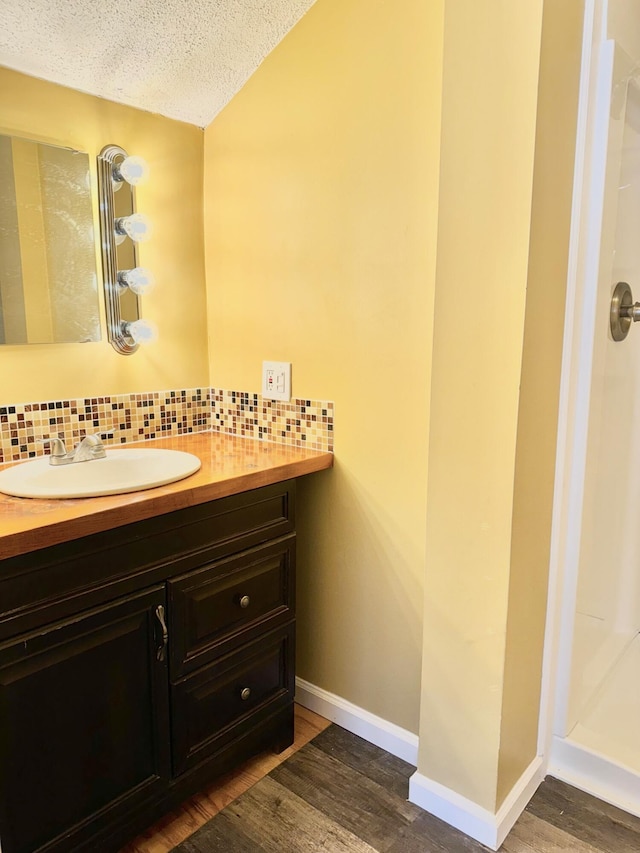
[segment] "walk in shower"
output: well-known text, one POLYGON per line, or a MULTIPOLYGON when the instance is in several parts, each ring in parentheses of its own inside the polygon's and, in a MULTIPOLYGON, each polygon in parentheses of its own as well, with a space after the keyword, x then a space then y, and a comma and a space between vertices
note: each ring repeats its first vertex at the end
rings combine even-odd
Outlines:
POLYGON ((550 772, 640 815, 640 324, 634 325, 633 307, 623 308, 623 341, 620 326, 611 327, 611 299, 617 283, 626 282, 640 301, 640 10, 636 8, 635 32, 614 33, 621 3, 611 2, 593 4, 596 30, 600 13, 604 37, 592 46, 591 87, 584 151, 584 181, 580 208, 581 228, 576 230, 576 293, 572 319, 583 338, 575 343, 569 394, 567 453, 571 458, 570 481, 565 487, 567 498, 566 540, 559 560, 563 613, 560 634, 550 772))

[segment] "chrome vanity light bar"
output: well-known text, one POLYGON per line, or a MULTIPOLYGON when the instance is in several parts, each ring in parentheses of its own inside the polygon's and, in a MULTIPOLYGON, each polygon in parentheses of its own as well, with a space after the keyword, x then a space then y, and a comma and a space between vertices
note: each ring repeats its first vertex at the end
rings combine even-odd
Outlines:
POLYGON ((152 339, 152 334, 141 335, 130 333, 140 326, 149 327, 141 318, 140 295, 143 289, 141 284, 136 285, 139 279, 152 280, 152 276, 148 271, 138 267, 137 241, 149 235, 149 225, 146 218, 136 213, 134 185, 146 174, 146 166, 140 158, 129 157, 123 148, 109 144, 97 156, 102 260, 108 339, 116 351, 122 354, 131 354, 138 349, 140 341, 152 339), (135 169, 121 168, 124 164, 133 162, 135 169), (116 204, 116 189, 119 195, 116 204))

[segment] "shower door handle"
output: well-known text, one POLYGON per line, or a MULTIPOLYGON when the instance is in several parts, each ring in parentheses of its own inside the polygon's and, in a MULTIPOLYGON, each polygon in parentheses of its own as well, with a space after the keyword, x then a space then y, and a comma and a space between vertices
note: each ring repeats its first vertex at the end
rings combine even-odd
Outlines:
POLYGON ((631 287, 627 282, 618 282, 614 289, 611 302, 610 313, 610 330, 614 341, 618 342, 624 340, 627 336, 632 323, 640 321, 640 302, 634 302, 631 287))

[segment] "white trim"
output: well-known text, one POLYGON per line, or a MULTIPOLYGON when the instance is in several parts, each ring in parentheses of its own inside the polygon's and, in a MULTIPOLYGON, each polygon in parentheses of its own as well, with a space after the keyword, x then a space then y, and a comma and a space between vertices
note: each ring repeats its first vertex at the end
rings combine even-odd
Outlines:
POLYGON ((446 787, 417 772, 410 778, 409 801, 417 805, 493 850, 498 850, 509 832, 544 778, 543 759, 538 756, 531 763, 514 786, 502 805, 495 814, 446 787))
POLYGON ((344 699, 302 679, 296 677, 296 702, 357 735, 415 766, 417 762, 418 750, 418 736, 398 726, 359 707, 344 699))
POLYGON ((630 813, 640 817, 640 792, 638 784, 638 774, 631 769, 620 765, 595 751, 574 742, 569 738, 553 737, 548 773, 553 776, 598 798, 630 813))

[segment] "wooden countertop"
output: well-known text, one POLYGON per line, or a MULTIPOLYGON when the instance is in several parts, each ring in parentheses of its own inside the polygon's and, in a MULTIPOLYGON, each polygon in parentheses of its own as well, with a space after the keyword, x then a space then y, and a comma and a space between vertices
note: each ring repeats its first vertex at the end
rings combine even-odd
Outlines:
MULTIPOLYGON (((119 495, 91 498, 60 500, 45 500, 10 497, 0 493, 0 560, 6 558, 212 500, 329 468, 333 465, 333 455, 328 452, 307 450, 212 432, 208 432, 144 442, 144 446, 174 449, 192 453, 200 458, 202 465, 199 471, 180 481, 152 489, 119 495)), ((139 448, 140 444, 116 446, 125 450, 127 446, 139 448)))

